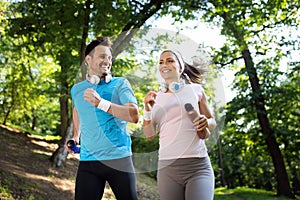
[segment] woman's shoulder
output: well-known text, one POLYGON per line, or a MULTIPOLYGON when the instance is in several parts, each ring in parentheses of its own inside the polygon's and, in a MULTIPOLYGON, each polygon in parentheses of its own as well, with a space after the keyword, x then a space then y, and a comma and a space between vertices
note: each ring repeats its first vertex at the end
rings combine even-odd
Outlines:
POLYGON ((188 88, 190 88, 193 92, 197 96, 201 99, 204 93, 204 90, 201 84, 191 83, 193 84, 187 84, 188 88))
POLYGON ((201 90, 202 92, 203 88, 202 85, 197 83, 190 83, 192 84, 187 84, 187 85, 195 90, 201 90))

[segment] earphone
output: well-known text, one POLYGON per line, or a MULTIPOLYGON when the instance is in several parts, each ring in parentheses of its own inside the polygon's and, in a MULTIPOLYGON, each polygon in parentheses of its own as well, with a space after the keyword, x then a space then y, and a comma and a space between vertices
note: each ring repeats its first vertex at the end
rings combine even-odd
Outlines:
POLYGON ((109 72, 105 77, 105 82, 108 83, 112 80, 112 76, 109 72))
MULTIPOLYGON (((87 73, 86 78, 90 83, 97 85, 100 81, 101 80, 99 76, 95 75, 89 76, 87 73)), ((105 82, 108 83, 112 80, 112 76, 110 73, 106 75, 105 78, 105 82)))
POLYGON ((96 85, 97 84, 100 82, 100 77, 96 75, 92 75, 91 77, 87 76, 87 80, 91 83, 96 85))
POLYGON ((160 90, 164 93, 169 89, 170 91, 174 93, 180 91, 185 84, 185 83, 182 79, 179 83, 177 82, 173 82, 169 84, 169 85, 168 87, 166 83, 162 83, 160 86, 160 90))

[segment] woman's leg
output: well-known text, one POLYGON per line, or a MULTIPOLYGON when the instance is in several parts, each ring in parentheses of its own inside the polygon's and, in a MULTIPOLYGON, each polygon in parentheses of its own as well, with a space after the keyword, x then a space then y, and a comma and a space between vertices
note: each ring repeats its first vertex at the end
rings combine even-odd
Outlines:
POLYGON ((180 169, 175 166, 172 166, 172 162, 170 163, 163 161, 159 161, 159 167, 157 177, 160 200, 184 200, 184 185, 182 180, 181 182, 181 178, 178 175, 178 170, 180 169))
POLYGON ((214 176, 210 161, 211 160, 208 157, 204 158, 200 158, 196 160, 192 160, 189 165, 190 169, 194 169, 192 173, 188 176, 189 178, 186 183, 186 189, 185 194, 186 200, 195 200, 193 199, 202 200, 213 200, 214 196, 214 176))

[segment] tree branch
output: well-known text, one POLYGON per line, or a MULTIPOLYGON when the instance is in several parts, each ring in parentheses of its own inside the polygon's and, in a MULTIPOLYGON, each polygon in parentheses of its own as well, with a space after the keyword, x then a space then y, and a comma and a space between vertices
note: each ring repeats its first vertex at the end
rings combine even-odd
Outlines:
POLYGON ((124 27, 121 34, 119 34, 113 45, 113 57, 115 58, 128 46, 129 42, 134 35, 138 30, 145 22, 147 20, 161 9, 162 4, 165 0, 151 0, 149 4, 144 5, 142 9, 140 11, 132 21, 128 22, 124 27))
POLYGON ((243 59, 243 56, 239 56, 241 57, 234 58, 229 61, 224 63, 218 62, 214 62, 215 64, 219 65, 223 66, 222 67, 227 65, 230 64, 231 64, 235 61, 241 59, 243 59))

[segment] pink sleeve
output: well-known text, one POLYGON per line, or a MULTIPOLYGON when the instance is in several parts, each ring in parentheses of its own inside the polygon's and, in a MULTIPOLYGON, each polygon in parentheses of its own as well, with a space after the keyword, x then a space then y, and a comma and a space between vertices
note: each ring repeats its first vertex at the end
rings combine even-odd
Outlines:
POLYGON ((204 91, 201 85, 199 84, 193 84, 192 86, 194 91, 196 94, 198 98, 198 102, 200 102, 202 98, 203 92, 204 91))

